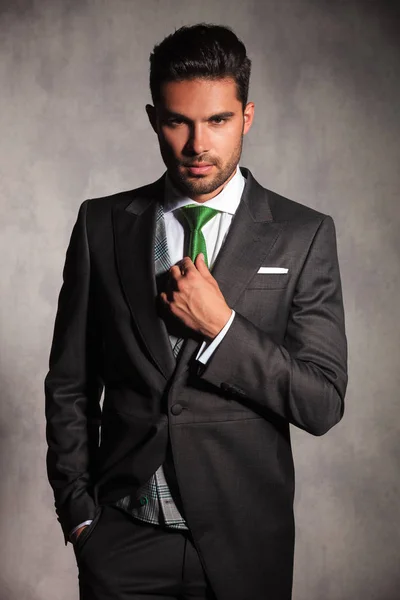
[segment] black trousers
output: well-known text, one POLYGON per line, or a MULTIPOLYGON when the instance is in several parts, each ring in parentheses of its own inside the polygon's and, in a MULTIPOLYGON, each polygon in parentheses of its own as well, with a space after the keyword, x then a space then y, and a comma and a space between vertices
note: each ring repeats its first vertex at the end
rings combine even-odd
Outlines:
POLYGON ((101 510, 99 518, 81 535, 75 548, 75 553, 79 571, 80 600, 206 600, 215 600, 189 532, 169 529, 140 522, 117 508, 105 505, 101 510))

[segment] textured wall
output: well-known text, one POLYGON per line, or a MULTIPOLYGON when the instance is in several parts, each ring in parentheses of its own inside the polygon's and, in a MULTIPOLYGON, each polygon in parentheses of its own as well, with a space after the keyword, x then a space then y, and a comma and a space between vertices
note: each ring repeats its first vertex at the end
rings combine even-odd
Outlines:
POLYGON ((394 2, 321 0, 201 1, 148 0, 144 3, 126 0, 0 0, 0 266, 0 373, 1 377, 0 496, 0 600, 71 600, 77 597, 76 570, 72 547, 65 548, 53 511, 52 495, 46 479, 43 404, 43 385, 66 246, 79 203, 86 197, 110 193, 152 181, 163 172, 157 145, 146 119, 148 57, 153 45, 179 25, 205 21, 231 25, 246 43, 254 64, 250 98, 256 102, 256 123, 246 142, 243 162, 264 185, 332 215, 336 221, 345 298, 350 355, 350 380, 344 421, 321 439, 293 430, 293 441, 297 470, 297 535, 294 600, 395 600, 399 598, 400 511, 399 492, 400 440, 399 395, 399 225, 400 45, 396 37, 400 29, 394 2))

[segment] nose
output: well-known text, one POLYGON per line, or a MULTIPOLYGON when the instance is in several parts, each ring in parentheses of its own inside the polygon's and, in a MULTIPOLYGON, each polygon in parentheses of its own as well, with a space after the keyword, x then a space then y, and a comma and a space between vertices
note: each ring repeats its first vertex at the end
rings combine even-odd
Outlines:
POLYGON ((190 128, 190 133, 189 138, 186 145, 186 149, 193 155, 199 155, 204 153, 210 150, 209 144, 210 145, 206 129, 205 124, 202 123, 198 124, 193 124, 190 128))

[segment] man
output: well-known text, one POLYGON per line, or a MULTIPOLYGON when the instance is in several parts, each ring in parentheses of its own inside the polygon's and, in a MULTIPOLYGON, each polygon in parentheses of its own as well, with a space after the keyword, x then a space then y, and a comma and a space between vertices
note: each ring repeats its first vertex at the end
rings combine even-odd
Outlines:
POLYGON ((247 101, 250 67, 245 48, 230 29, 205 25, 181 28, 153 49, 150 82, 154 105, 146 108, 168 171, 157 182, 135 190, 82 203, 67 253, 46 387, 48 471, 64 536, 75 544, 82 600, 129 599, 215 598, 219 600, 288 600, 291 596, 294 537, 293 510, 294 478, 289 429, 291 423, 317 436, 327 432, 342 416, 346 381, 346 345, 341 291, 333 219, 260 187, 248 169, 238 168, 243 136, 251 129, 255 105, 247 101))

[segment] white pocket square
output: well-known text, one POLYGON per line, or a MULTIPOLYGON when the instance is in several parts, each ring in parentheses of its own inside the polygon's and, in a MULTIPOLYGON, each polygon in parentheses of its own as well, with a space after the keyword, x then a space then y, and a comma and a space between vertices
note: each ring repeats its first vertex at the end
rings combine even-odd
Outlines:
POLYGON ((274 267, 262 267, 258 270, 257 274, 283 274, 288 273, 288 268, 274 267))

